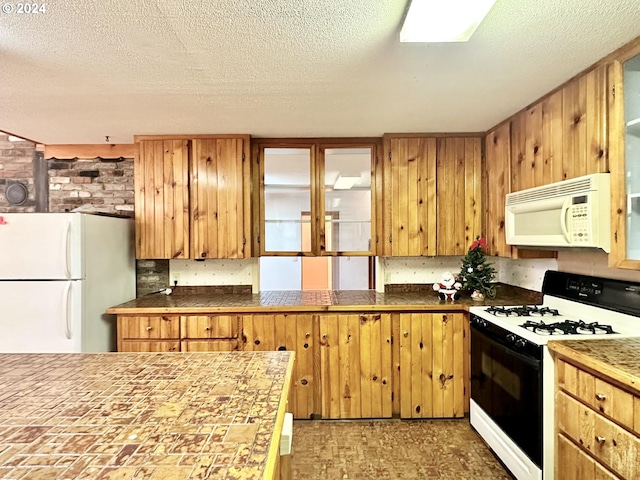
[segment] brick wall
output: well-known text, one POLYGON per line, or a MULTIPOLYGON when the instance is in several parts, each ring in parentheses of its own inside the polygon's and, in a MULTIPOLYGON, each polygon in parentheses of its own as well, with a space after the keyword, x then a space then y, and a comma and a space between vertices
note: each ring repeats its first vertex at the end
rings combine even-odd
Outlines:
POLYGON ((97 211, 129 216, 133 216, 134 206, 133 159, 98 159, 49 160, 49 211, 54 212, 60 212, 71 211, 80 207, 87 211, 97 211))
POLYGON ((36 152, 36 144, 28 141, 9 141, 9 135, 0 132, 0 213, 31 212, 35 212, 34 160, 36 152), (26 201, 23 205, 15 206, 9 204, 5 196, 6 189, 10 184, 17 182, 25 184, 28 190, 28 197, 26 201))

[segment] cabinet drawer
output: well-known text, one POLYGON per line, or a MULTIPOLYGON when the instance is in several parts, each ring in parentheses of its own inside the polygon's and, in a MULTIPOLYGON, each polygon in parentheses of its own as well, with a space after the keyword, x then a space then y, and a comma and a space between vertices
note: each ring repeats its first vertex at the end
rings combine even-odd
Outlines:
POLYGON ((558 383, 559 387, 575 396, 594 409, 619 423, 630 430, 634 430, 634 396, 629 393, 566 362, 558 360, 558 383))
POLYGON ((238 339, 228 339, 226 340, 190 340, 181 342, 181 352, 223 352, 238 351, 238 339))
POLYGON ((594 458, 624 478, 632 479, 640 477, 640 439, 636 436, 605 418, 592 409, 582 404, 563 392, 558 392, 556 417, 559 431, 565 434, 575 442, 593 455, 594 458))
POLYGON ((617 478, 588 455, 562 434, 559 434, 557 439, 558 457, 556 478, 567 480, 616 480, 617 478))
POLYGON ((180 345, 179 341, 124 341, 120 343, 119 352, 180 352, 180 345))
POLYGON ((178 340, 180 325, 178 316, 133 316, 129 317, 118 317, 118 334, 120 338, 124 340, 135 339, 173 339, 178 340))
POLYGON ((237 339, 239 335, 239 316, 235 315, 190 315, 181 317, 181 339, 237 339))

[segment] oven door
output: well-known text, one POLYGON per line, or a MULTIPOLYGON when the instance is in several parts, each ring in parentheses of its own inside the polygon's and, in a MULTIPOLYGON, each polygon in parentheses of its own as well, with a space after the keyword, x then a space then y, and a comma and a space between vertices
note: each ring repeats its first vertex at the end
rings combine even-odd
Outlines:
POLYGON ((517 351, 503 338, 490 332, 482 331, 481 327, 471 324, 471 397, 478 405, 521 450, 540 468, 542 467, 542 347, 538 358, 517 351))

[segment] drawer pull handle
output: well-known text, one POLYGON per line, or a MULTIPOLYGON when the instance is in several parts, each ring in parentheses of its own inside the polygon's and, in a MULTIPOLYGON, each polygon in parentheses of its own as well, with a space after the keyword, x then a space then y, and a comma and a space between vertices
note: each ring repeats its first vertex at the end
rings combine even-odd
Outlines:
POLYGON ((152 329, 152 327, 151 326, 147 326, 146 329, 147 331, 151 331, 152 329))
POLYGON ((597 442, 602 445, 603 444, 605 443, 606 439, 605 437, 600 436, 596 436, 595 438, 596 442, 597 442))
POLYGON ((595 398, 599 401, 603 401, 607 398, 605 394, 596 393, 595 398))

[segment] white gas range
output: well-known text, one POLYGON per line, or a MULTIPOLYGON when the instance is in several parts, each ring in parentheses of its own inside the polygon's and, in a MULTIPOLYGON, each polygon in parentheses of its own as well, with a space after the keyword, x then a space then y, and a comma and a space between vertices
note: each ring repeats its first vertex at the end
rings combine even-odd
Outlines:
POLYGON ((640 284, 551 271, 545 273, 543 305, 524 305, 505 307, 471 307, 471 399, 470 422, 518 480, 553 480, 554 442, 554 391, 555 385, 553 361, 546 346, 548 340, 640 337, 640 284))

